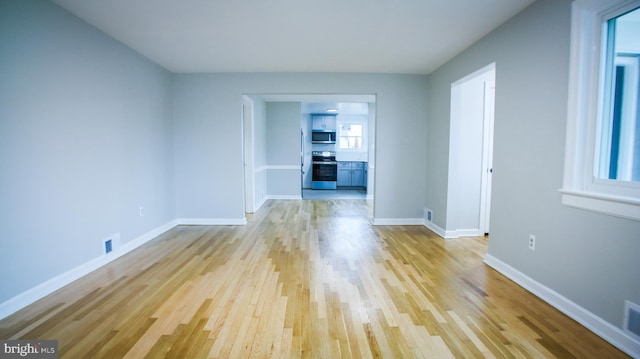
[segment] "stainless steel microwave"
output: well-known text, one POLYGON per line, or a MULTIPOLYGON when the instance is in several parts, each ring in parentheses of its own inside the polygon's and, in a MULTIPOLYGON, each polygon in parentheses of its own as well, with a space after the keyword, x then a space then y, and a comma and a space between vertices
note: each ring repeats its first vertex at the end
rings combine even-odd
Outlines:
POLYGON ((335 130, 313 130, 312 133, 312 143, 333 144, 337 143, 336 142, 336 134, 335 130))

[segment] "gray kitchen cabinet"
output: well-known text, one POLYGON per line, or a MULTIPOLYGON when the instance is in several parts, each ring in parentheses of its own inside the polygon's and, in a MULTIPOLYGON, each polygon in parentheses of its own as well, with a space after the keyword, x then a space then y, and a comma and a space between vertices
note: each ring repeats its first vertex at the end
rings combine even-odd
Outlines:
POLYGON ((363 187, 365 186, 364 179, 364 163, 362 162, 352 162, 352 186, 363 187))
POLYGON ((351 162, 338 162, 337 185, 338 187, 343 186, 341 187, 347 186, 351 186, 351 162))
POLYGON ((365 187, 365 162, 338 162, 337 186, 348 187, 365 187))
POLYGON ((312 122, 312 130, 336 130, 336 115, 315 115, 311 114, 312 122))

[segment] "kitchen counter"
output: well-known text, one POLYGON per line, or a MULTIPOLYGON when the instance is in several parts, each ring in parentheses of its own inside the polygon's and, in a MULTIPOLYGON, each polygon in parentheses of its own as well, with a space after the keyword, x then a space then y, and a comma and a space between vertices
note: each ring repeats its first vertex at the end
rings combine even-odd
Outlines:
POLYGON ((351 162, 368 162, 368 152, 364 151, 363 152, 355 151, 344 151, 336 150, 336 160, 340 162, 340 161, 351 162))

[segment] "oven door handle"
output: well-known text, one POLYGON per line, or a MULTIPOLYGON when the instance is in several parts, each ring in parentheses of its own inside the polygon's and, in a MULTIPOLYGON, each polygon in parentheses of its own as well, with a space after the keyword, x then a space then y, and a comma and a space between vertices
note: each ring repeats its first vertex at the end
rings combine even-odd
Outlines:
POLYGON ((332 165, 336 165, 339 163, 336 161, 313 161, 312 164, 323 164, 332 165))

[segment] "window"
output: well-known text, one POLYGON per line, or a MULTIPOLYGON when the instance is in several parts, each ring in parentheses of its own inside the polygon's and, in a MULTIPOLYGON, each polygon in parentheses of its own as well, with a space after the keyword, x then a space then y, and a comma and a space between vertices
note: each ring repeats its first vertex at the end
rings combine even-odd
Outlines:
POLYGON ((597 138, 600 142, 597 151, 595 177, 601 179, 640 182, 640 121, 638 121, 638 98, 640 47, 640 10, 636 9, 630 12, 608 20, 605 27, 606 34, 603 59, 604 64, 603 79, 603 95, 602 112, 599 119, 599 132, 597 138))
POLYGON ((339 126, 340 131, 339 136, 339 149, 344 150, 350 149, 351 150, 362 150, 364 145, 363 142, 363 136, 364 128, 363 124, 345 123, 339 126))
POLYGON ((639 117, 640 51, 640 0, 575 0, 573 4, 567 138, 564 181, 562 190, 562 202, 567 205, 636 220, 640 220, 640 121, 639 117))

